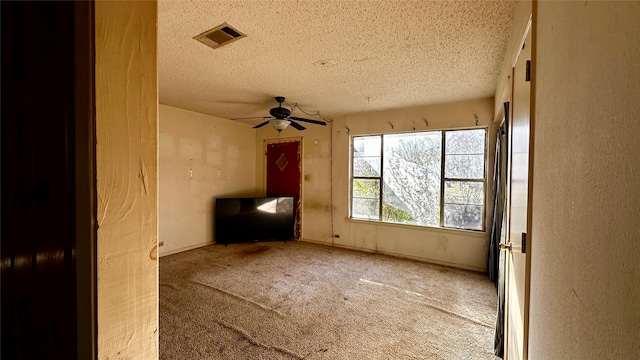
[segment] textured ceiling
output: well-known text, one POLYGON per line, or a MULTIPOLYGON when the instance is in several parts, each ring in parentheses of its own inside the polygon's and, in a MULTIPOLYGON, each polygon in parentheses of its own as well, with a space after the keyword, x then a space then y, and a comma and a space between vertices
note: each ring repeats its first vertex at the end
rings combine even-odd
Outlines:
MULTIPOLYGON (((296 103, 307 112, 319 111, 326 118, 356 112, 397 108, 493 96, 511 25, 514 1, 323 1, 161 1, 159 5, 158 41, 159 91, 160 103, 225 118, 268 115, 268 109, 278 104, 272 98, 277 95, 285 96, 290 106, 296 103), (192 37, 225 22, 249 36, 213 50, 192 37), (329 59, 336 65, 319 68, 313 63, 329 59)), ((306 116, 296 110, 293 115, 306 116)))

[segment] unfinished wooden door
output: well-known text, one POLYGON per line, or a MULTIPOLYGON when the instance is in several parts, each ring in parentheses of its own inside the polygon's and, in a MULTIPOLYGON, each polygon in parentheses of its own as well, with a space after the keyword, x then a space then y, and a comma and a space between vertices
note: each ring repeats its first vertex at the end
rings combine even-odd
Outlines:
POLYGON ((95 154, 94 71, 94 8, 92 2, 3 2, 1 7, 2 95, 2 129, 0 133, 2 194, 1 203, 2 219, 0 249, 1 334, 0 359, 92 359, 96 353, 97 334, 95 325, 96 261, 95 154))
POLYGON ((300 240, 301 234, 301 144, 299 140, 267 143, 266 148, 266 196, 294 196, 294 213, 296 214, 294 234, 296 240, 300 240))
POLYGON ((528 227, 529 223, 530 163, 530 127, 531 87, 530 74, 531 52, 531 34, 528 25, 524 42, 512 73, 513 88, 512 101, 512 121, 510 145, 511 150, 509 224, 507 249, 506 318, 505 333, 506 359, 512 360, 527 359, 528 341, 529 274, 528 227))

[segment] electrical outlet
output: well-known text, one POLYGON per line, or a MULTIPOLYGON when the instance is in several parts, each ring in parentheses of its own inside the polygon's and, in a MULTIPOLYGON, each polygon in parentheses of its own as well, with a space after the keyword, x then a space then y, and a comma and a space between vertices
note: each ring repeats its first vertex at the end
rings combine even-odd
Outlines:
POLYGON ((164 242, 159 242, 159 246, 161 247, 164 246, 164 242))
POLYGON ((334 234, 334 238, 340 238, 340 235, 338 234, 334 234))

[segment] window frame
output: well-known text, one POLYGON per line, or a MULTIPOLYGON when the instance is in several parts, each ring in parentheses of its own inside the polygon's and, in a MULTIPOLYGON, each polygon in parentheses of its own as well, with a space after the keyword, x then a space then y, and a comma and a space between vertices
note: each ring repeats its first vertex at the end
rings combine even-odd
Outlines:
POLYGON ((440 132, 441 140, 440 168, 441 166, 440 179, 439 226, 422 225, 387 221, 383 220, 384 178, 384 137, 390 135, 402 134, 402 132, 392 133, 364 134, 350 136, 349 204, 349 219, 359 221, 367 221, 398 225, 455 230, 479 232, 486 232, 487 196, 488 182, 489 140, 488 142, 489 130, 488 126, 477 126, 475 127, 452 128, 424 131, 405 132, 408 133, 429 133, 440 132), (482 179, 446 177, 446 137, 448 132, 464 131, 467 130, 484 130, 483 159, 483 174, 482 179), (483 198, 482 201, 482 229, 473 229, 457 227, 445 226, 445 205, 454 203, 446 203, 445 198, 445 184, 448 182, 453 182, 466 183, 464 182, 482 183, 483 198), (354 144, 355 138, 380 137, 380 172, 379 176, 356 176, 354 169, 356 158, 354 144), (354 193, 353 184, 356 179, 371 180, 378 180, 380 189, 378 199, 378 218, 362 218, 353 216, 354 199, 358 199, 361 197, 354 197, 354 193))
MULTIPOLYGON (((349 189, 350 189, 349 217, 354 219, 369 221, 381 221, 383 210, 382 204, 383 194, 383 178, 384 174, 383 170, 384 156, 383 152, 384 140, 380 133, 380 135, 370 135, 352 136, 350 140, 351 157, 351 164, 349 189), (378 180, 380 185, 378 201, 379 202, 378 211, 378 219, 353 218, 352 216, 353 212, 353 200, 355 197, 353 195, 353 180, 354 178, 366 180, 378 180), (354 176, 355 157, 354 154, 354 146, 353 146, 355 138, 373 137, 376 136, 380 136, 380 151, 379 155, 380 159, 380 174, 378 177, 370 176, 354 176)), ((359 199, 368 199, 370 198, 365 198, 357 197, 359 199)))

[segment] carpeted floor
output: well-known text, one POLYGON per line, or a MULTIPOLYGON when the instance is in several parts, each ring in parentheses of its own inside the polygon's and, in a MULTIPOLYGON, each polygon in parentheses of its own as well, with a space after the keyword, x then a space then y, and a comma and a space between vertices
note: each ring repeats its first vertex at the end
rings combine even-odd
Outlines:
POLYGON ((399 359, 493 359, 493 343, 496 303, 495 290, 490 280, 482 274, 409 260, 300 242, 265 242, 244 244, 214 245, 160 258, 160 359, 399 359))

